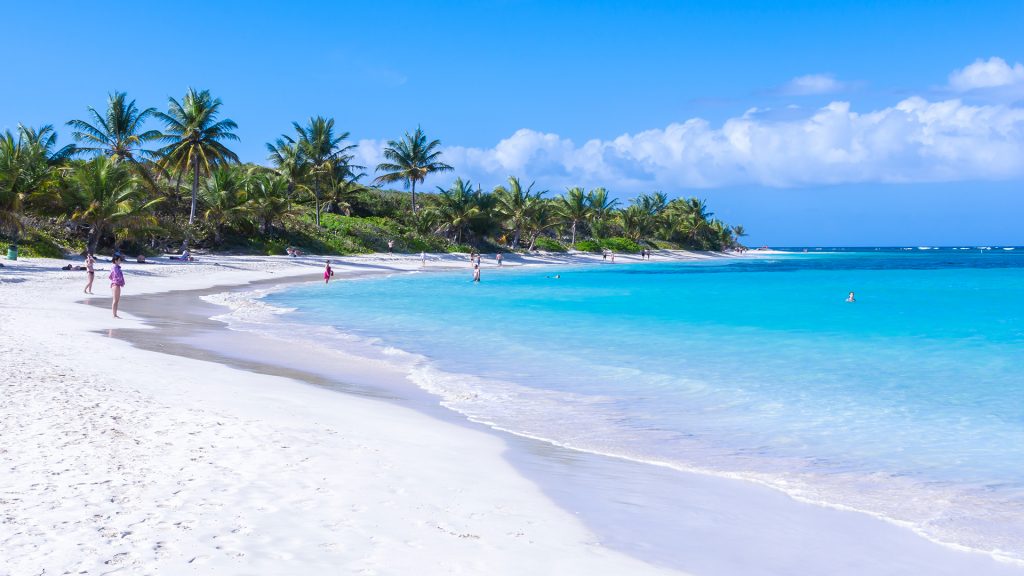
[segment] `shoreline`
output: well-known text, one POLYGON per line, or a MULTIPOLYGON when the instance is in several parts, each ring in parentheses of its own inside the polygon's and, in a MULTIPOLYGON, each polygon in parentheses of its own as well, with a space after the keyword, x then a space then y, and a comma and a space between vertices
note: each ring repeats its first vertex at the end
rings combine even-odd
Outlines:
MULTIPOLYGON (((425 394, 434 402, 430 405, 417 404, 416 408, 447 421, 469 423, 497 434, 506 441, 517 445, 518 451, 510 451, 510 459, 518 460, 518 465, 524 473, 533 471, 537 482, 546 488, 556 487, 564 481, 563 477, 552 478, 550 466, 532 460, 523 454, 538 455, 547 450, 561 455, 545 457, 561 460, 587 461, 584 466, 621 479, 626 475, 621 470, 633 469, 629 474, 652 475, 650 468, 665 470, 664 486, 676 481, 688 486, 699 485, 709 478, 734 487, 734 498, 738 493, 748 508, 773 508, 781 506, 773 501, 778 494, 798 505, 838 512, 842 515, 864 516, 884 524, 885 528, 876 526, 858 530, 862 532, 882 530, 886 537, 875 540, 873 545, 883 548, 888 544, 885 540, 901 542, 901 548, 920 551, 929 555, 944 555, 943 551, 927 550, 928 546, 984 558, 979 564, 985 565, 989 559, 1024 569, 1024 564, 1012 557, 937 540, 919 532, 913 525, 870 512, 839 504, 804 498, 770 482, 748 475, 693 468, 687 468, 660 461, 642 460, 625 456, 567 446, 551 440, 504 428, 475 418, 445 405, 442 398, 409 381, 405 384, 425 394), (753 498, 764 502, 751 504, 750 492, 756 493, 761 489, 769 490, 770 494, 755 494, 753 498), (928 542, 925 547, 913 540, 928 542), (445 407, 439 413, 437 407, 445 407)), ((679 569, 690 569, 692 563, 676 556, 652 555, 638 548, 633 534, 616 534, 607 530, 607 516, 621 515, 621 511, 606 510, 590 519, 589 524, 603 539, 621 539, 622 551, 635 554, 644 559, 655 559, 668 566, 679 569)), ((588 493, 587 485, 581 485, 572 492, 555 489, 551 491, 563 506, 568 502, 579 501, 579 493, 588 493)), ((839 525, 858 526, 860 522, 847 520, 834 522, 839 525)), ((977 570, 977 566, 969 562, 956 570, 977 570)), ((946 573, 935 566, 928 566, 929 573, 946 573)), ((620 496, 607 489, 602 496, 609 498, 620 496)), ((836 526, 822 526, 817 529, 835 532, 836 526)), ((586 507, 573 509, 578 515, 587 513, 586 507)), ((800 541, 813 540, 815 535, 804 534, 800 541)), ((742 516, 743 510, 734 510, 729 515, 742 516)), ((816 513, 805 514, 813 523, 816 513)), ((823 570, 829 567, 827 561, 819 567, 823 570)), ((757 548, 748 541, 746 549, 757 548)), ((756 520, 747 519, 747 524, 757 524, 756 520)), ((650 498, 640 490, 636 495, 650 498)), ((788 566, 778 568, 792 570, 797 567, 788 566)), ((728 536, 723 534, 719 540, 728 540, 728 536)), ((800 542, 792 542, 793 547, 799 546, 800 542)), ((744 566, 743 570, 750 570, 750 566, 744 566)), ((952 563, 959 565, 954 557, 952 563)), ((635 531, 632 526, 627 532, 635 531)))
MULTIPOLYGON (((406 382, 406 388, 416 388, 417 401, 393 396, 394 386, 380 394, 380 366, 373 366, 358 378, 377 379, 377 398, 372 403, 404 404, 424 413, 424 397, 434 398, 432 421, 461 428, 461 434, 482 434, 498 437, 505 448, 497 452, 500 459, 515 464, 515 475, 524 475, 563 510, 582 520, 588 531, 597 537, 582 549, 596 546, 617 556, 619 552, 666 567, 710 574, 775 573, 789 568, 813 572, 832 568, 844 558, 853 563, 850 573, 905 573, 908 569, 936 573, 1021 573, 1009 566, 974 553, 957 552, 932 543, 907 530, 860 513, 842 511, 796 502, 778 491, 739 480, 683 472, 562 448, 467 421, 462 415, 437 405, 436 398, 406 382), (817 553, 781 558, 780 551, 794 552, 818 540, 817 553), (648 540, 638 543, 629 536, 639 529, 648 540), (678 549, 670 558, 661 552, 670 546, 678 549), (931 567, 918 563, 931 555, 931 567), (852 534, 861 542, 844 542, 852 534), (779 518, 789 519, 778 531, 779 518), (607 529, 618 523, 619 531, 607 529)), ((145 336, 168 331, 151 318, 141 324, 131 320, 130 332, 145 336)), ((286 365, 274 376, 316 385, 316 372, 303 374, 286 365)), ((225 284, 200 288, 201 282, 178 282, 209 292, 232 286, 237 290, 253 290, 253 285, 225 284)), ((195 319, 177 320, 185 338, 202 330, 195 319)), ((273 284, 309 277, 306 269, 264 281, 273 284)), ((360 390, 352 388, 326 391, 342 399, 362 396, 360 390)), ((131 311, 132 293, 128 292, 121 306, 131 311)), ((198 292, 177 295, 198 303, 198 292)), ((225 324, 209 319, 215 330, 227 331, 225 324)), ((451 261, 452 269, 466 266, 465 259, 451 261)), ((183 352, 164 349, 153 353, 160 356, 183 352)), ((255 380, 259 373, 242 367, 255 380)), ((225 365, 224 358, 204 358, 225 365)), ((162 362, 175 369, 177 360, 162 362)), ((158 309, 160 296, 150 296, 158 309)), ((264 357, 264 369, 274 361, 264 357)), ((93 314, 99 311, 92 306, 84 306, 93 314)), ((355 262, 357 270, 369 263, 355 262)), ((375 266, 379 273, 390 273, 375 266)), ((180 362, 195 362, 183 357, 180 362)))

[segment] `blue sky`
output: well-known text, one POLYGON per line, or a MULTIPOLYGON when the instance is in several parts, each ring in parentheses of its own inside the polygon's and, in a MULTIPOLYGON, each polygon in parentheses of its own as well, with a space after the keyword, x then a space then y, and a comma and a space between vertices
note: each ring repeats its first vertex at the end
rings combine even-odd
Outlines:
MULTIPOLYGON (((567 185, 605 186, 625 200, 644 190, 705 197, 720 217, 747 226, 752 244, 790 245, 951 244, 1024 244, 1020 223, 1024 210, 1024 46, 1020 39, 1024 2, 932 2, 882 2, 439 2, 340 3, 178 2, 174 11, 140 10, 138 3, 5 3, 0 10, 9 49, 0 101, 0 129, 84 118, 86 106, 103 107, 109 90, 125 90, 143 106, 165 107, 168 96, 180 97, 188 86, 209 89, 224 101, 224 114, 239 123, 237 151, 244 161, 265 161, 264 143, 311 115, 329 115, 360 144, 362 162, 373 165, 384 142, 420 125, 443 143, 456 173, 490 188, 512 174, 557 193, 567 185)), ((448 184, 448 175, 429 184, 448 184)))

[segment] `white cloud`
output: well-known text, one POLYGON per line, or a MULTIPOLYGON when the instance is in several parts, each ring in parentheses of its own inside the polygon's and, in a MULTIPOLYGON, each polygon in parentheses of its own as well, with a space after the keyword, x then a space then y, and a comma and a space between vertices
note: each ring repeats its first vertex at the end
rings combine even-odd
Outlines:
POLYGON ((841 91, 846 88, 846 84, 837 80, 832 74, 811 74, 797 77, 791 80, 780 88, 779 92, 786 95, 802 96, 803 95, 814 95, 831 94, 841 91))
POLYGON ((1011 67, 1004 59, 997 57, 993 57, 987 60, 979 59, 969 65, 950 74, 949 79, 949 87, 958 92, 964 92, 981 89, 988 89, 1013 86, 1024 86, 1024 65, 1018 62, 1011 67))
MULTIPOLYGON (((449 184, 457 174, 487 188, 503 182, 511 174, 555 192, 572 185, 604 186, 620 194, 656 190, 679 192, 687 189, 753 185, 773 187, 794 187, 854 183, 917 183, 1024 178, 1024 108, 1011 102, 976 104, 957 99, 931 100, 915 96, 878 110, 856 113, 848 102, 836 101, 818 109, 769 110, 753 108, 716 126, 700 117, 607 140, 591 140, 580 144, 556 134, 522 128, 490 148, 445 146, 444 161, 455 167, 455 172, 431 177, 424 188, 449 184)), ((1012 68, 999 58, 972 64, 950 76, 951 87, 1005 87, 1007 82, 1024 83, 1018 76, 1024 73, 1019 63, 1012 68)), ((359 158, 370 174, 380 160, 383 141, 360 141, 359 158)))

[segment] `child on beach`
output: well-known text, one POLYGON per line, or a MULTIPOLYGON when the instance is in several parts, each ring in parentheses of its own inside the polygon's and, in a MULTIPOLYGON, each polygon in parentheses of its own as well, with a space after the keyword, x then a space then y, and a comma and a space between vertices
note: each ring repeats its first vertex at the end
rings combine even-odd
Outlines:
POLYGON ((332 277, 334 273, 330 265, 330 260, 325 260, 325 269, 323 274, 325 280, 325 284, 329 282, 330 278, 332 277))
POLYGON ((94 269, 95 260, 91 252, 86 254, 85 264, 87 275, 87 283, 83 291, 85 294, 93 294, 92 287, 95 275, 95 267, 94 269))
POLYGON ((111 284, 111 288, 113 296, 112 301, 112 313, 114 318, 120 318, 118 315, 118 309, 121 292, 121 288, 126 284, 120 264, 123 259, 121 255, 115 255, 112 259, 113 265, 109 277, 111 284))

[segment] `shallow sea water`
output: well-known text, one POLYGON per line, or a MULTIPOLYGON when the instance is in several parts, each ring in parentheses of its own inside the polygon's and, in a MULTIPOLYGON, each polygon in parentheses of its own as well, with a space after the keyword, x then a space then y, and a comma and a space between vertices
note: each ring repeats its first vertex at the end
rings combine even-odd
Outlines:
POLYGON ((444 404, 478 422, 570 448, 761 482, 805 501, 867 512, 905 525, 934 540, 1024 560, 1024 249, 914 249, 815 252, 698 262, 485 270, 482 284, 471 284, 469 270, 296 286, 264 296, 259 305, 288 312, 269 325, 255 315, 246 322, 267 331, 287 331, 289 339, 359 351, 401 365, 414 383, 440 396, 444 404), (857 303, 843 302, 850 290, 856 291, 857 303))

